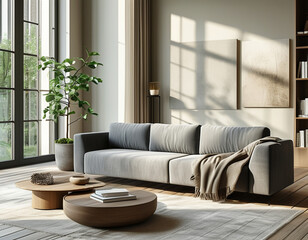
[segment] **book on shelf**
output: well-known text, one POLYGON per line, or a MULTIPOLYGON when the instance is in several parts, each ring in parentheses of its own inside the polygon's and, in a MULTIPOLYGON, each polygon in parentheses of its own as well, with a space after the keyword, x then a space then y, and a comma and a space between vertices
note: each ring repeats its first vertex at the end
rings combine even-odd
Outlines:
POLYGON ((298 68, 297 77, 300 78, 307 78, 308 76, 307 65, 307 61, 299 61, 298 68))
POLYGON ((300 130, 299 132, 300 136, 300 142, 299 147, 305 147, 305 131, 304 130, 300 130))
POLYGON ((92 193, 90 196, 91 199, 101 202, 106 203, 116 202, 120 201, 135 200, 137 199, 135 195, 129 194, 126 196, 107 197, 104 197, 100 195, 95 194, 97 193, 92 193))
POLYGON ((304 32, 307 31, 308 31, 308 17, 306 17, 306 20, 304 28, 304 32))
POLYGON ((296 33, 300 35, 304 34, 308 34, 308 31, 299 31, 296 33))
POLYGON ((99 189, 95 191, 96 194, 104 197, 112 197, 121 196, 125 196, 129 195, 129 191, 127 189, 121 188, 113 188, 109 189, 99 189))
POLYGON ((298 67, 297 78, 301 78, 301 73, 302 69, 301 71, 302 67, 302 63, 300 60, 298 67))
POLYGON ((305 100, 301 100, 300 103, 300 115, 306 115, 305 112, 306 107, 305 104, 306 106, 306 101, 305 100))
POLYGON ((305 130, 300 130, 300 131, 296 133, 296 147, 304 147, 308 148, 308 129, 303 129, 305 130))
POLYGON ((300 101, 300 112, 299 117, 308 117, 308 98, 304 98, 306 99, 300 101))

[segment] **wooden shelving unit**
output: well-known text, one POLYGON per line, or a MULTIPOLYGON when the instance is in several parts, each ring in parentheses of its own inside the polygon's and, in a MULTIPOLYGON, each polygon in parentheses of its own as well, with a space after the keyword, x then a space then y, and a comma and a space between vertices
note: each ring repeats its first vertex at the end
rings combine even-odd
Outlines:
POLYGON ((294 148, 294 152, 295 166, 299 166, 308 167, 308 147, 300 147, 296 146, 296 134, 301 130, 308 129, 308 117, 298 117, 300 114, 300 101, 308 97, 308 78, 299 78, 298 73, 299 61, 308 61, 308 34, 298 34, 299 31, 304 31, 306 20, 308 20, 308 0, 296 0, 296 30, 295 34, 296 44, 296 52, 295 56, 296 62, 295 80, 295 102, 296 106, 295 113, 295 125, 294 148))

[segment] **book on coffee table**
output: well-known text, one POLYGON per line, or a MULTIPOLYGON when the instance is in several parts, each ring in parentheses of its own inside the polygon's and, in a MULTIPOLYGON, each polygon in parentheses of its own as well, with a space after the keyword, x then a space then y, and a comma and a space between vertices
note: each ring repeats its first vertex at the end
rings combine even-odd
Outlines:
POLYGON ((119 201, 134 200, 136 199, 136 196, 131 194, 129 194, 126 196, 107 197, 105 197, 95 194, 97 193, 92 193, 90 196, 90 198, 95 200, 98 201, 105 203, 115 202, 119 201))
POLYGON ((123 196, 127 196, 129 195, 129 191, 127 189, 121 188, 113 188, 109 189, 99 189, 95 191, 96 194, 103 197, 110 197, 123 196))

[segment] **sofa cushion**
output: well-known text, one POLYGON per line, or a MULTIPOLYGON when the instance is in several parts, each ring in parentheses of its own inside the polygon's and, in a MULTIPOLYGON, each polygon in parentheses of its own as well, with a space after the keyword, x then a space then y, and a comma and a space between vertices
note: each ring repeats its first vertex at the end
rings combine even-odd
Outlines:
MULTIPOLYGON (((194 181, 190 179, 193 173, 192 164, 195 160, 202 158, 205 155, 190 155, 182 157, 181 157, 170 160, 169 167, 170 183, 175 184, 189 186, 195 186, 194 181)), ((243 167, 237 183, 235 187, 235 191, 245 192, 249 191, 248 190, 249 177, 248 174, 248 167, 247 165, 243 166, 243 167)))
POLYGON ((129 149, 148 150, 149 148, 149 140, 150 128, 150 124, 144 124, 122 123, 113 123, 110 125, 109 138, 109 144, 111 148, 124 148, 129 149))
POLYGON ((265 127, 227 127, 219 126, 203 125, 201 128, 200 145, 199 152, 200 154, 213 153, 220 153, 235 152, 241 149, 246 146, 250 143, 256 140, 270 135, 270 130, 265 127))
POLYGON ((100 150, 88 152, 85 154, 84 161, 84 169, 85 173, 94 174, 102 174, 107 176, 118 177, 151 181, 169 183, 169 176, 168 172, 170 160, 178 157, 185 156, 185 154, 164 152, 156 152, 146 151, 127 149, 106 149, 104 150, 100 150))
POLYGON ((170 183, 175 184, 189 186, 194 186, 194 181, 190 179, 193 173, 192 166, 192 162, 195 160, 202 158, 205 155, 190 155, 178 158, 177 158, 170 161, 169 165, 170 183))
POLYGON ((157 151, 172 152, 192 154, 198 154, 200 131, 200 125, 186 125, 164 124, 152 124, 150 132, 150 145, 149 147, 150 151, 157 151))

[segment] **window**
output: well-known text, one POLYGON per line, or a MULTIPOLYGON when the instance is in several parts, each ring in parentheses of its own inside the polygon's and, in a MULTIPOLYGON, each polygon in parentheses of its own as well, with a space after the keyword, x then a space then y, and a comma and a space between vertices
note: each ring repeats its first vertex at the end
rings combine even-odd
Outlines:
POLYGON ((24 0, 22 5, 18 0, 18 8, 14 9, 16 5, 14 0, 0 0, 0 98, 0 166, 10 166, 21 165, 34 162, 38 162, 43 159, 47 160, 46 156, 52 157, 54 134, 54 123, 43 119, 42 112, 46 105, 44 94, 48 91, 49 83, 52 73, 42 72, 38 71, 38 63, 41 56, 55 57, 55 8, 56 0, 24 0), (14 165, 9 163, 14 161, 14 165))
POLYGON ((13 29, 12 25, 13 9, 12 2, 9 0, 1 0, 0 3, 0 161, 4 161, 13 159, 13 136, 14 126, 12 106, 13 102, 14 94, 14 83, 13 68, 14 52, 12 47, 13 45, 13 34, 12 36, 13 29))

